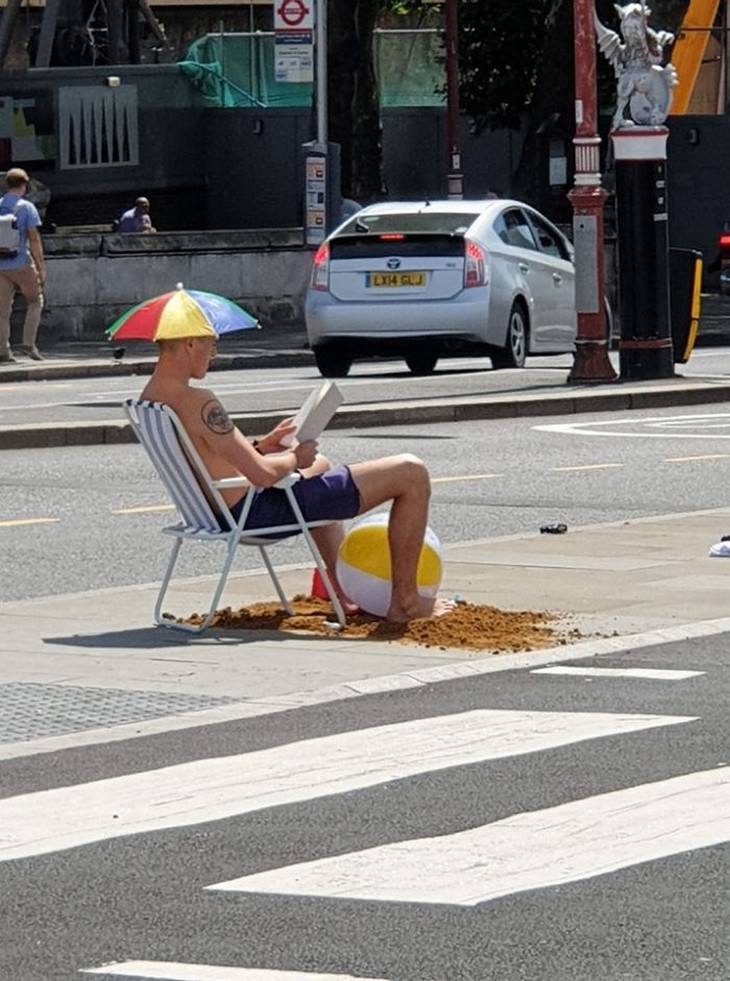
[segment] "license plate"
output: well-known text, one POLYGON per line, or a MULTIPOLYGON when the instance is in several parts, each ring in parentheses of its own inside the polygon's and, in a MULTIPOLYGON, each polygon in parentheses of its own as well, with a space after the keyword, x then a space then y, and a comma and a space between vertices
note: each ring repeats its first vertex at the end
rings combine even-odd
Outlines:
POLYGON ((366 285, 370 288, 411 288, 424 286, 426 281, 426 274, 422 272, 409 271, 411 272, 389 272, 385 273, 375 272, 366 274, 366 285))

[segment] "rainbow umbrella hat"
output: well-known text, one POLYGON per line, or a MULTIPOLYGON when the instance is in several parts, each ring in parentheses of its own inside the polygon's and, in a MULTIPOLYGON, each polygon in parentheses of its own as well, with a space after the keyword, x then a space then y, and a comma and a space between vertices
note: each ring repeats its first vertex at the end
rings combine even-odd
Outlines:
POLYGON ((229 300, 216 294, 183 288, 182 284, 178 284, 175 290, 136 305, 126 312, 106 330, 109 340, 120 341, 155 341, 194 337, 216 337, 233 332, 260 327, 258 320, 229 300))

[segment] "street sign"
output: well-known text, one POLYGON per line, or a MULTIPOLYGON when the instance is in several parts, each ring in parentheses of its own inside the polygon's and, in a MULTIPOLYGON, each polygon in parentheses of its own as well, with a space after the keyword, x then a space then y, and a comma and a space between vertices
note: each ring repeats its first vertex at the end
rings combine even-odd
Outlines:
POLYGON ((283 30, 287 31, 292 29, 303 30, 312 30, 314 25, 314 15, 312 1, 298 0, 280 0, 275 7, 275 16, 274 27, 275 31, 283 30))
POLYGON ((325 156, 307 156, 305 162, 305 239, 307 245, 320 245, 326 237, 326 199, 327 161, 325 156))
POLYGON ((312 83, 314 78, 314 66, 313 61, 314 45, 313 41, 314 13, 313 0, 276 0, 274 9, 275 49, 275 78, 276 82, 301 83, 312 83))
POLYGON ((274 7, 274 77, 277 82, 293 82, 310 83, 314 81, 314 0, 276 0, 274 7))

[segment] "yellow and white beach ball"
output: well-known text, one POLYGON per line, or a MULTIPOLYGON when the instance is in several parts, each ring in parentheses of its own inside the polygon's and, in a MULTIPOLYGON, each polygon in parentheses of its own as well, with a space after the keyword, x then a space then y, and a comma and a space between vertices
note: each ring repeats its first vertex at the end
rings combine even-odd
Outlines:
MULTIPOLYGON (((375 616, 384 617, 390 607, 392 587, 391 582, 391 561, 388 537, 388 515, 383 512, 361 518, 349 530, 340 548, 337 561, 337 576, 339 584, 347 596, 363 610, 375 616)), ((423 596, 435 596, 440 586, 442 575, 441 544, 431 528, 427 528, 418 564, 417 583, 419 593, 423 596)))

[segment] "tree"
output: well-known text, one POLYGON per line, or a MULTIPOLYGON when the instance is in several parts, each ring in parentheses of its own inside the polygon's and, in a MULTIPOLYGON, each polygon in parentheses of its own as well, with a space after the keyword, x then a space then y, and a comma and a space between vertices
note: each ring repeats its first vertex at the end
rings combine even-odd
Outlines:
MULTIPOLYGON (((462 112, 471 118, 477 132, 489 127, 526 128, 524 148, 515 176, 516 187, 522 194, 537 200, 541 182, 541 156, 553 130, 568 138, 573 132, 573 55, 572 0, 459 0, 461 99, 462 112)), ((381 197, 385 192, 382 170, 382 143, 377 86, 373 56, 373 30, 383 15, 404 15, 428 9, 423 0, 329 0, 329 118, 331 139, 342 146, 342 193, 363 202, 381 197)), ((678 29, 690 0, 648 0, 654 12, 652 23, 671 30, 678 29)), ((601 93, 606 106, 615 98, 610 68, 601 64, 601 93)), ((612 0, 597 0, 598 12, 606 24, 616 24, 612 0)))
POLYGON ((330 138, 341 146, 342 193, 363 202, 382 197, 385 193, 382 164, 382 136, 376 75, 374 61, 374 31, 379 18, 386 14, 406 14, 422 7, 422 0, 328 0, 328 91, 330 138))
MULTIPOLYGON (((516 191, 536 201, 540 198, 543 156, 547 140, 554 131, 567 140, 573 131, 573 0, 525 0, 518 4, 506 4, 501 0, 460 0, 460 58, 462 110, 473 119, 477 132, 489 127, 527 128, 523 150, 515 175, 516 191)), ((671 30, 678 29, 690 0, 656 0, 649 4, 653 10, 652 23, 671 30)), ((612 72, 605 63, 599 62, 601 102, 608 108, 616 97, 612 72)), ((598 0, 598 13, 606 24, 617 24, 615 10, 610 0, 598 0)))

